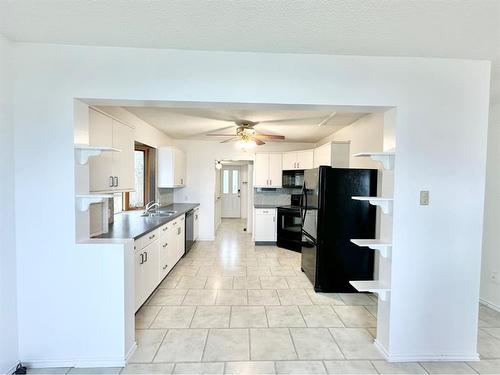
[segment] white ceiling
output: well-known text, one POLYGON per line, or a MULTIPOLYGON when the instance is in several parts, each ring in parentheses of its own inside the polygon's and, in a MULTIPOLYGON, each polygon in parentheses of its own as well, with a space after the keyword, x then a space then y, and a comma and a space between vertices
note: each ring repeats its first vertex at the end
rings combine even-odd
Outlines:
MULTIPOLYGON (((92 45, 184 49, 302 53, 409 56, 487 59, 494 61, 494 76, 500 78, 500 0, 318 0, 304 1, 282 0, 274 1, 252 0, 214 0, 210 1, 186 0, 161 1, 155 0, 130 1, 120 0, 82 1, 41 0, 0 1, 0 33, 15 41, 92 45)), ((494 78, 494 95, 500 95, 500 79, 494 78)))
MULTIPOLYGON (((136 106, 124 108, 146 122, 162 131, 174 139, 225 140, 229 137, 221 137, 207 136, 206 133, 235 134, 236 126, 233 121, 242 120, 248 120, 261 123, 254 127, 258 133, 285 135, 285 142, 309 142, 314 143, 348 125, 367 114, 369 110, 368 108, 336 107, 328 106, 306 106, 247 104, 216 104, 196 107, 164 107, 136 106), (329 118, 334 113, 333 117, 329 118)), ((107 107, 101 107, 104 111, 107 107)))

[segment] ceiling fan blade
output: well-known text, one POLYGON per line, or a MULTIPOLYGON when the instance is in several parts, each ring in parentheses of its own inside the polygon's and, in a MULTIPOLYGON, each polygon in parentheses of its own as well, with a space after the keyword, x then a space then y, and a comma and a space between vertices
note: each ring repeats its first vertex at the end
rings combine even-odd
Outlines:
POLYGON ((258 145, 262 145, 266 143, 261 140, 257 138, 253 137, 251 139, 258 145))
POLYGON ((211 133, 205 134, 207 136, 213 136, 224 137, 228 136, 233 137, 236 135, 234 133, 228 134, 227 133, 223 134, 211 133))
POLYGON ((240 138, 238 137, 232 137, 234 138, 230 138, 220 142, 221 143, 227 143, 232 141, 237 140, 240 138))
POLYGON ((254 136, 257 137, 266 139, 281 140, 285 140, 285 136, 281 135, 266 134, 258 133, 254 136))

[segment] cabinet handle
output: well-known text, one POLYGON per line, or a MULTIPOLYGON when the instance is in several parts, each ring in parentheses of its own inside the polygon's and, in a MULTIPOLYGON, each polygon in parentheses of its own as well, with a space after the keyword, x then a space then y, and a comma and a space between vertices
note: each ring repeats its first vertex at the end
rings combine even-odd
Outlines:
POLYGON ((119 177, 118 176, 114 177, 116 178, 116 187, 120 186, 119 185, 119 177))
POLYGON ((155 234, 154 234, 150 236, 149 237, 150 240, 154 238, 155 236, 155 234))
POLYGON ((180 235, 181 233, 181 228, 179 227, 177 231, 177 234, 180 235))
POLYGON ((270 185, 272 185, 272 178, 270 181, 270 185))
POLYGON ((144 262, 144 254, 142 253, 139 255, 141 256, 141 260, 140 264, 141 266, 144 262))
POLYGON ((273 222, 276 222, 276 218, 277 217, 273 216, 273 222))
POLYGON ((144 262, 146 263, 148 260, 148 253, 147 252, 143 253, 145 254, 145 258, 144 262))
POLYGON ((195 220, 198 220, 198 215, 195 215, 195 220))
POLYGON ((169 229, 167 228, 169 227, 166 227, 162 229, 163 231, 164 232, 169 229))
POLYGON ((181 177, 181 186, 183 183, 183 179, 181 177))
POLYGON ((113 176, 110 176, 109 179, 109 187, 114 187, 114 180, 113 176))
POLYGON ((163 268, 163 270, 167 269, 168 265, 166 264, 163 268))
POLYGON ((168 243, 165 243, 163 246, 163 248, 166 248, 168 245, 168 243))
POLYGON ((297 162, 297 167, 300 168, 300 162, 297 162))

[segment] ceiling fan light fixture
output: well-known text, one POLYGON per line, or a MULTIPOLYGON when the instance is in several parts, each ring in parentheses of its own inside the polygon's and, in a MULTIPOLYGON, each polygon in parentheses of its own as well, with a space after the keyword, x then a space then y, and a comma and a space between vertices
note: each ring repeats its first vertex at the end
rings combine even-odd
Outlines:
POLYGON ((244 150, 248 150, 256 147, 256 143, 254 140, 250 139, 241 139, 236 143, 236 147, 239 149, 244 150))

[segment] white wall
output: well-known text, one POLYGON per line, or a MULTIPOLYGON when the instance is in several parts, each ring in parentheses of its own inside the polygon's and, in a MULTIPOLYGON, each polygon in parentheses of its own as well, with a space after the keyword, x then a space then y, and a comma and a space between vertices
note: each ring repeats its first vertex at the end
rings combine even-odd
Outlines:
POLYGON ((0 174, 1 178, 0 189, 0 237, 2 241, 0 248, 0 374, 11 370, 18 360, 17 316, 16 283, 16 261, 14 191, 14 131, 11 114, 11 63, 12 47, 9 41, 0 35, 0 174))
MULTIPOLYGON (((187 159, 186 164, 187 168, 186 187, 181 189, 175 189, 174 198, 175 202, 179 203, 186 202, 196 202, 200 203, 200 240, 212 240, 214 237, 214 203, 213 203, 215 191, 215 160, 253 160, 255 151, 245 152, 236 148, 234 143, 222 144, 219 141, 177 140, 175 142, 176 146, 185 151, 187 159)), ((259 152, 296 150, 313 148, 315 144, 305 143, 268 143, 257 148, 259 152)))
MULTIPOLYGON (((74 211, 73 98, 107 98, 119 100, 145 100, 382 106, 396 106, 397 159, 395 172, 393 246, 389 339, 385 349, 389 358, 398 360, 457 359, 477 359, 476 346, 486 157, 487 119, 490 63, 482 61, 437 59, 208 52, 20 44, 15 48, 14 121, 15 126, 16 234, 19 274, 18 316, 21 359, 43 358, 55 361, 79 357, 80 351, 73 338, 85 336, 79 323, 90 310, 61 309, 62 298, 68 307, 78 298, 77 289, 86 287, 74 274, 82 269, 75 261, 74 211), (424 188, 431 191, 431 205, 418 206, 418 191, 424 188), (450 192, 468 199, 450 199, 450 192), (43 220, 32 212, 34 207, 43 214, 43 220)), ((213 164, 218 153, 214 151, 210 161, 212 167, 188 178, 213 188, 213 164)), ((203 209, 214 206, 199 191, 187 191, 188 200, 200 200, 203 209)), ((213 215, 206 215, 205 234, 211 234, 213 215)), ((202 158, 191 143, 187 149, 202 158)))
POLYGON ((490 112, 488 138, 488 165, 486 178, 485 209, 484 222, 483 245, 482 271, 481 278, 481 300, 500 312, 500 235, 499 231, 500 215, 500 110, 500 103, 495 103, 490 108, 490 112))

